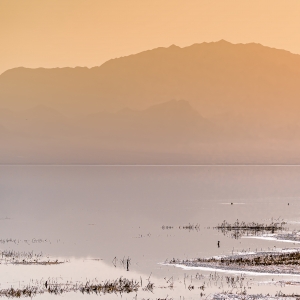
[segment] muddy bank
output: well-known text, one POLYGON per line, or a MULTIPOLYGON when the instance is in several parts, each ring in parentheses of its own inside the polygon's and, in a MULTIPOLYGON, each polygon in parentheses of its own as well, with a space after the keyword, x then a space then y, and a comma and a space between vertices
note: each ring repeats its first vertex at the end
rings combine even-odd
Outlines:
POLYGON ((186 260, 173 259, 166 263, 174 265, 189 267, 196 268, 194 267, 233 271, 263 273, 278 274, 283 274, 300 275, 300 250, 286 250, 288 251, 272 252, 262 252, 243 254, 239 254, 221 257, 201 258, 186 260))

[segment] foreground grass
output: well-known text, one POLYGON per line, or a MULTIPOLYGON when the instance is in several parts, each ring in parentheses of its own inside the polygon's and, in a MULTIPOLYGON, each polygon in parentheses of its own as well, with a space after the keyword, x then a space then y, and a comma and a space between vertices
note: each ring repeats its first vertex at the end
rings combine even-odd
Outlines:
MULTIPOLYGON (((113 294, 111 293, 119 294, 136 292, 139 290, 140 286, 139 282, 133 280, 129 280, 121 277, 119 279, 111 281, 108 280, 100 283, 88 281, 84 283, 69 283, 63 284, 54 282, 50 282, 46 281, 45 283, 39 285, 31 286, 30 285, 23 288, 16 288, 0 289, 0 297, 14 298, 29 297, 31 298, 35 296, 47 293, 55 295, 61 295, 65 293, 72 292, 80 292, 83 294, 113 294)), ((151 288, 148 284, 144 289, 151 288)))

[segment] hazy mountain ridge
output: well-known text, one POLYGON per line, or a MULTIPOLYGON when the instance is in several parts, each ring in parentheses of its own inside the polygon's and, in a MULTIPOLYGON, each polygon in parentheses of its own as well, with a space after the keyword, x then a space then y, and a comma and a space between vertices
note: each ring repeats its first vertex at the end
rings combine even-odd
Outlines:
POLYGON ((89 69, 85 68, 30 69, 20 68, 7 71, 0 76, 0 90, 1 106, 13 109, 26 109, 41 104, 51 107, 67 115, 88 114, 97 111, 117 111, 126 107, 133 109, 145 109, 152 105, 164 102, 173 99, 185 99, 204 116, 210 116, 228 111, 240 113, 250 113, 261 118, 260 111, 269 111, 269 117, 272 122, 276 119, 285 119, 287 114, 291 117, 296 118, 294 111, 297 107, 300 94, 300 55, 292 54, 286 51, 269 48, 258 44, 239 44, 235 45, 224 41, 214 43, 207 43, 197 44, 184 48, 174 46, 146 51, 141 53, 108 61, 101 66, 89 69))
POLYGON ((232 44, 225 41, 215 43, 204 43, 182 48, 173 45, 168 48, 160 48, 125 57, 110 60, 99 67, 89 68, 34 69, 18 68, 0 74, 0 163, 132 163, 300 163, 300 124, 299 120, 300 108, 300 56, 285 51, 270 48, 257 44, 232 44))
POLYGON ((187 101, 181 100, 180 101, 172 100, 167 102, 149 107, 148 109, 139 111, 137 110, 124 109, 115 113, 103 112, 96 113, 82 117, 72 118, 64 116, 54 109, 43 106, 37 106, 33 108, 18 112, 13 112, 9 110, 0 110, 0 120, 12 133, 25 134, 31 134, 32 137, 39 137, 43 132, 54 137, 67 135, 72 136, 88 136, 96 139, 103 136, 112 139, 129 139, 129 135, 132 135, 131 139, 135 139, 143 136, 147 139, 154 140, 159 136, 163 139, 167 139, 169 135, 176 135, 174 142, 180 142, 180 133, 186 137, 193 131, 200 130, 205 134, 207 130, 211 129, 212 125, 209 121, 205 119, 195 110, 190 105, 187 101))
MULTIPOLYGON (((12 125, 6 133, 0 135, 0 163, 60 163, 83 164, 87 163, 112 164, 159 164, 236 163, 289 163, 297 161, 300 145, 295 136, 298 131, 293 128, 293 134, 286 139, 282 139, 282 134, 286 129, 276 131, 277 136, 271 136, 267 139, 253 136, 242 128, 231 129, 237 124, 235 119, 232 126, 224 128, 214 120, 206 120, 185 101, 169 101, 141 111, 125 109, 115 113, 103 112, 77 118, 70 118, 66 117, 60 122, 48 121, 52 119, 43 118, 43 114, 62 117, 60 113, 46 107, 38 107, 24 112, 12 113, 6 119, 6 126, 12 125), (40 118, 28 118, 34 116, 38 111, 40 118)), ((3 119, 3 110, 0 114, 0 124, 3 119)))
POLYGON ((81 117, 70 118, 63 115, 54 109, 39 105, 31 109, 15 112, 8 110, 0 110, 0 121, 10 132, 12 136, 19 136, 37 138, 45 137, 59 138, 70 137, 80 139, 80 138, 105 139, 116 142, 114 143, 125 141, 132 143, 152 143, 170 145, 186 143, 197 143, 228 140, 253 139, 255 137, 247 127, 242 125, 243 118, 233 118, 230 113, 226 119, 211 118, 211 119, 204 118, 185 100, 171 100, 163 103, 154 105, 144 110, 123 109, 115 113, 111 112, 100 112, 81 117), (228 122, 228 118, 232 119, 232 123, 228 122), (223 126, 225 122, 229 126, 223 126), (240 127, 235 126, 240 123, 240 127))

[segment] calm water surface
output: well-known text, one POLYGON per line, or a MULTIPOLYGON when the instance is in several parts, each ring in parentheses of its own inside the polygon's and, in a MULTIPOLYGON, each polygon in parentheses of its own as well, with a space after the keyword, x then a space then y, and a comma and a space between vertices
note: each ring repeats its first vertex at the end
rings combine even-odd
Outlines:
MULTIPOLYGON (((199 285, 206 283, 205 296, 228 289, 224 281, 226 276, 237 276, 229 273, 195 270, 188 270, 159 264, 174 257, 180 259, 230 254, 234 251, 252 251, 279 248, 298 247, 292 243, 287 243, 254 239, 233 239, 213 229, 224 220, 231 222, 238 220, 249 222, 271 223, 271 219, 285 219, 290 229, 300 229, 300 167, 294 166, 189 166, 123 166, 0 166, 0 250, 7 250, 42 252, 46 255, 68 261, 64 264, 56 266, 20 266, 0 264, 0 288, 26 285, 32 280, 44 280, 48 278, 55 278, 62 281, 83 281, 96 278, 100 281, 107 279, 115 279, 121 276, 131 279, 141 280, 145 286, 147 279, 155 283, 154 291, 123 295, 123 299, 156 299, 160 298, 187 299, 201 299, 199 285), (185 230, 181 227, 190 224, 199 224, 198 230, 185 230), (130 257, 129 272, 120 260, 130 257), (210 276, 220 276, 220 279, 213 281, 210 276), (170 282, 174 283, 174 289, 167 288, 170 282), (170 225, 172 229, 162 229, 170 225), (220 249, 216 244, 220 240, 220 249)), ((297 291, 299 286, 283 286, 275 283, 281 280, 289 280, 300 281, 300 276, 246 276, 248 294, 266 292, 273 294, 278 291, 289 292, 297 291)), ((57 296, 44 295, 36 297, 42 299, 60 297, 68 299, 89 299, 97 296, 75 294, 57 296)), ((110 299, 121 299, 118 295, 104 295, 110 299)))

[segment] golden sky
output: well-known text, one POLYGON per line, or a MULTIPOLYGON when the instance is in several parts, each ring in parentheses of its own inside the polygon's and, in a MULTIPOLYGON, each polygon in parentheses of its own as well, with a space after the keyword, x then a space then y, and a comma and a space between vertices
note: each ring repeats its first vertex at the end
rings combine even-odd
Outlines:
POLYGON ((0 0, 0 73, 8 69, 19 66, 32 67, 94 66, 99 65, 108 59, 131 54, 161 46, 165 47, 175 44, 182 47, 197 43, 215 41, 222 39, 235 43, 243 43, 254 42, 277 48, 285 49, 295 53, 300 53, 300 0, 143 0, 0 0))

